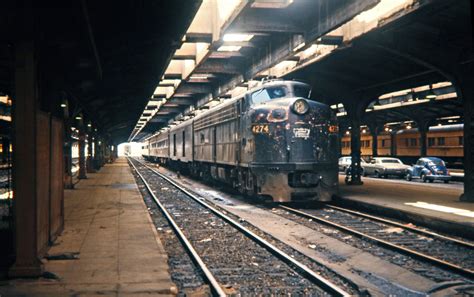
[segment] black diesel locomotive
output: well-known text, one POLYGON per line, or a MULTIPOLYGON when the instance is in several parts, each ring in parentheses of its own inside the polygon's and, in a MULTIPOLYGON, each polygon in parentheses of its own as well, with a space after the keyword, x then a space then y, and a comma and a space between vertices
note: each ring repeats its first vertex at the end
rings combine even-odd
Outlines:
POLYGON ((271 197, 276 202, 285 202, 297 200, 311 200, 328 201, 338 190, 338 134, 335 116, 327 105, 308 99, 310 95, 310 87, 304 83, 293 81, 268 81, 238 97, 230 99, 198 115, 149 138, 145 147, 144 157, 149 160, 167 164, 180 170, 187 170, 193 175, 206 179, 211 179, 225 182, 245 194, 271 197))

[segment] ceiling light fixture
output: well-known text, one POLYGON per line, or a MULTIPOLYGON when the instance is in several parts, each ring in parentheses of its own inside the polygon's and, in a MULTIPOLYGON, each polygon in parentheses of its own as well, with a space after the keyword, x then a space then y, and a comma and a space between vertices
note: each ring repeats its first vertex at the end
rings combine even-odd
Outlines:
POLYGON ((241 48, 241 46, 236 46, 226 45, 222 45, 224 46, 220 46, 217 51, 223 52, 227 51, 228 52, 235 52, 240 50, 241 48))

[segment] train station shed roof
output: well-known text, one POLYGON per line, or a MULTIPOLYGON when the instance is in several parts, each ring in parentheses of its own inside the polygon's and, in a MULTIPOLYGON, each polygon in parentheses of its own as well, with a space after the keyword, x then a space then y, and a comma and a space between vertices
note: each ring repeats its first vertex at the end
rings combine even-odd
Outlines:
MULTIPOLYGON (((258 0, 254 1, 228 1, 223 10, 221 1, 204 1, 187 32, 182 46, 176 51, 146 108, 137 122, 129 140, 143 139, 183 116, 192 114, 194 109, 205 107, 209 101, 234 95, 239 88, 245 89, 250 85, 249 81, 271 76, 308 82, 313 87, 312 98, 330 104, 344 103, 345 107, 356 104, 362 111, 383 94, 447 81, 452 82, 456 80, 450 70, 458 65, 472 63, 470 10, 468 1, 413 0, 393 1, 388 0, 340 1, 322 1, 280 0, 274 1, 258 0), (216 10, 218 21, 205 26, 205 21, 211 19, 216 10)), ((390 117, 390 121, 408 119, 420 109, 426 110, 426 114, 445 116, 459 115, 462 111, 462 104, 453 100, 435 101, 429 104, 413 105, 391 110, 385 109, 367 115, 369 119, 390 117)))
POLYGON ((0 92, 8 94, 14 93, 14 61, 12 45, 22 40, 34 40, 36 51, 36 58, 42 80, 40 93, 41 105, 46 110, 56 110, 61 100, 68 99, 69 109, 82 114, 86 120, 116 143, 125 141, 163 73, 165 68, 176 48, 180 46, 182 37, 201 3, 201 0, 191 1, 179 0, 137 1, 133 0, 99 1, 84 0, 78 1, 66 1, 48 0, 46 1, 1 1, 0 9, 0 92))

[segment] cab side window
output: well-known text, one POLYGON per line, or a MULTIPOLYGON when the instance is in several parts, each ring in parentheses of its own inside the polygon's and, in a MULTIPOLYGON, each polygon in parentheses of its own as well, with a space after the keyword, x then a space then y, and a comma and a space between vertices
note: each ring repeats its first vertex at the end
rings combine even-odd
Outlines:
POLYGON ((416 165, 418 165, 423 166, 424 164, 425 163, 421 160, 418 160, 418 161, 416 165))

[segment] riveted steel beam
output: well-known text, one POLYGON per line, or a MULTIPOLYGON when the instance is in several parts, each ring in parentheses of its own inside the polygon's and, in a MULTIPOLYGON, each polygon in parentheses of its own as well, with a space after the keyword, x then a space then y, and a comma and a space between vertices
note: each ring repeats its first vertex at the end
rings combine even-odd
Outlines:
POLYGON ((183 83, 177 88, 175 93, 181 93, 198 94, 209 93, 213 90, 209 84, 193 83, 183 83))
POLYGON ((174 104, 181 105, 191 105, 195 103, 195 100, 191 97, 187 97, 189 98, 172 98, 167 102, 170 102, 174 104))
POLYGON ((197 68, 195 72, 197 73, 201 73, 234 74, 238 74, 242 73, 242 68, 228 61, 220 59, 209 59, 203 63, 197 68))

